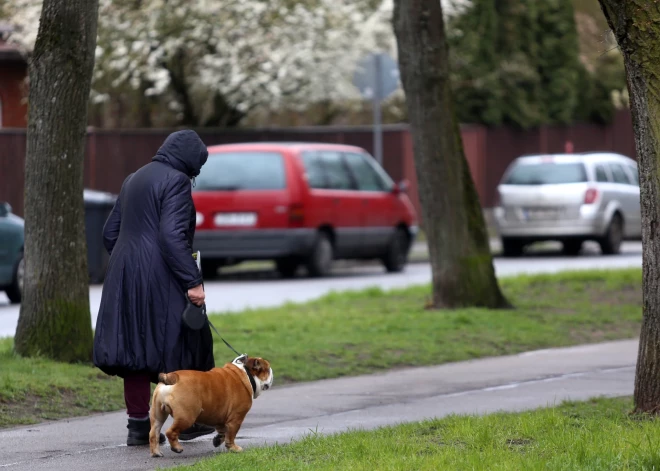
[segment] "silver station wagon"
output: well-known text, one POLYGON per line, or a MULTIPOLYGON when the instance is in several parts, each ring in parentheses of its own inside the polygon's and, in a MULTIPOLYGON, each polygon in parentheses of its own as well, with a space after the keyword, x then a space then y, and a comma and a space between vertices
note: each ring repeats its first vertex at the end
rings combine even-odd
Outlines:
POLYGON ((641 219, 638 171, 636 162, 628 157, 612 153, 569 154, 525 156, 517 159, 508 167, 498 187, 499 203, 495 209, 495 217, 505 256, 520 256, 526 246, 538 241, 561 241, 565 254, 578 255, 584 241, 590 240, 598 242, 603 254, 618 254, 624 239, 641 238, 641 219))

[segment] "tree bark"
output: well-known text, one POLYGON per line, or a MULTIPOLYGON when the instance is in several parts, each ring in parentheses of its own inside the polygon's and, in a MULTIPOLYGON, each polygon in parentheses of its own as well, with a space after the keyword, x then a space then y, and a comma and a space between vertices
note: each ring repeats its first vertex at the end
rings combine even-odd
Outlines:
POLYGON ((453 108, 447 45, 441 3, 437 0, 395 0, 393 24, 397 39, 400 70, 412 132, 420 199, 431 259, 433 286, 433 305, 437 308, 454 308, 468 306, 501 308, 510 306, 499 287, 494 271, 485 222, 471 174, 464 154, 460 132, 453 108))
POLYGON ((658 160, 660 153, 660 11, 656 3, 645 0, 628 0, 624 2, 612 0, 599 0, 609 25, 614 32, 623 55, 626 70, 639 168, 642 222, 643 266, 643 317, 636 371, 634 397, 636 412, 660 413, 660 208, 659 204, 660 190, 660 166, 658 160))
POLYGON ((90 361, 92 354, 92 334, 89 304, 89 293, 83 198, 83 163, 88 104, 95 52, 97 29, 98 0, 44 0, 37 39, 29 68, 30 86, 25 185, 25 277, 23 297, 15 340, 15 351, 24 356, 44 355, 60 361, 90 361))

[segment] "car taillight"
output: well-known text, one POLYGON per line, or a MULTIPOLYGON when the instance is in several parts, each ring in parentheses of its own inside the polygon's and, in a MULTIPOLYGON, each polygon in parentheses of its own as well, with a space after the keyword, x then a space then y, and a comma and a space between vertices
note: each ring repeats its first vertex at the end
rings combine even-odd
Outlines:
POLYGON ((290 224, 302 224, 304 220, 304 209, 302 204, 297 203, 290 205, 289 210, 289 220, 290 224))
POLYGON ((590 188, 586 191, 584 199, 584 204, 594 204, 598 197, 598 190, 594 188, 590 188))

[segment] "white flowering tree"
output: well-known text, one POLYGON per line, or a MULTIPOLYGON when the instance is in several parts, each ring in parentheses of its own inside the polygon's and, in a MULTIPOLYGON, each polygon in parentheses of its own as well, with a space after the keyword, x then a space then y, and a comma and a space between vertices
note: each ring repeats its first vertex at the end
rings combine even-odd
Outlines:
MULTIPOLYGON (((362 107, 361 97, 351 82, 358 58, 371 51, 385 51, 396 57, 397 48, 391 24, 393 0, 99 0, 98 44, 91 99, 98 109, 120 102, 124 104, 117 114, 132 113, 146 117, 135 118, 132 125, 152 126, 151 115, 158 115, 158 124, 181 124, 195 126, 234 126, 252 110, 268 111, 287 110, 302 111, 311 107, 311 113, 328 114, 311 121, 319 123, 331 122, 334 115, 357 110, 362 107)), ((8 21, 17 28, 10 38, 29 54, 34 44, 42 0, 0 0, 0 20, 8 21)), ((391 98, 389 106, 400 119, 403 94, 401 90, 391 98)), ((443 0, 447 12, 467 0, 443 0)))
MULTIPOLYGON (((189 125, 233 125, 254 107, 276 108, 282 106, 302 105, 321 100, 336 100, 358 96, 350 81, 356 61, 365 49, 373 44, 365 27, 369 14, 357 4, 348 0, 307 0, 303 2, 278 0, 100 0, 98 39, 92 96, 92 102, 99 103, 109 99, 118 91, 134 91, 141 95, 156 98, 177 114, 179 123, 189 125)), ((16 28, 11 38, 29 54, 34 44, 41 4, 40 0, 0 0, 1 9, 16 28)))

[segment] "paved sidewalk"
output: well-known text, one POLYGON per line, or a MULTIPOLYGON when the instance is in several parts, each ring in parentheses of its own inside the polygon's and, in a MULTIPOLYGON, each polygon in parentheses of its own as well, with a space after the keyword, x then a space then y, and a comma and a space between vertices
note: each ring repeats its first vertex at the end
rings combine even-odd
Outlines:
MULTIPOLYGON (((552 405, 563 400, 583 400, 597 396, 632 395, 637 346, 636 339, 586 346, 530 352, 512 356, 396 371, 383 374, 322 381, 278 388, 276 367, 274 389, 265 393, 256 401, 239 434, 236 442, 245 448, 272 443, 285 443, 314 431, 325 434, 340 432, 353 428, 370 429, 386 425, 444 416, 453 413, 486 413, 502 410, 515 411, 552 405)), ((184 444, 184 454, 178 455, 163 446, 164 458, 151 460, 146 447, 128 448, 124 445, 126 434, 126 415, 120 412, 0 431, 0 468, 10 470, 89 471, 114 470, 147 470, 187 463, 218 452, 211 445, 212 435, 184 444)))

